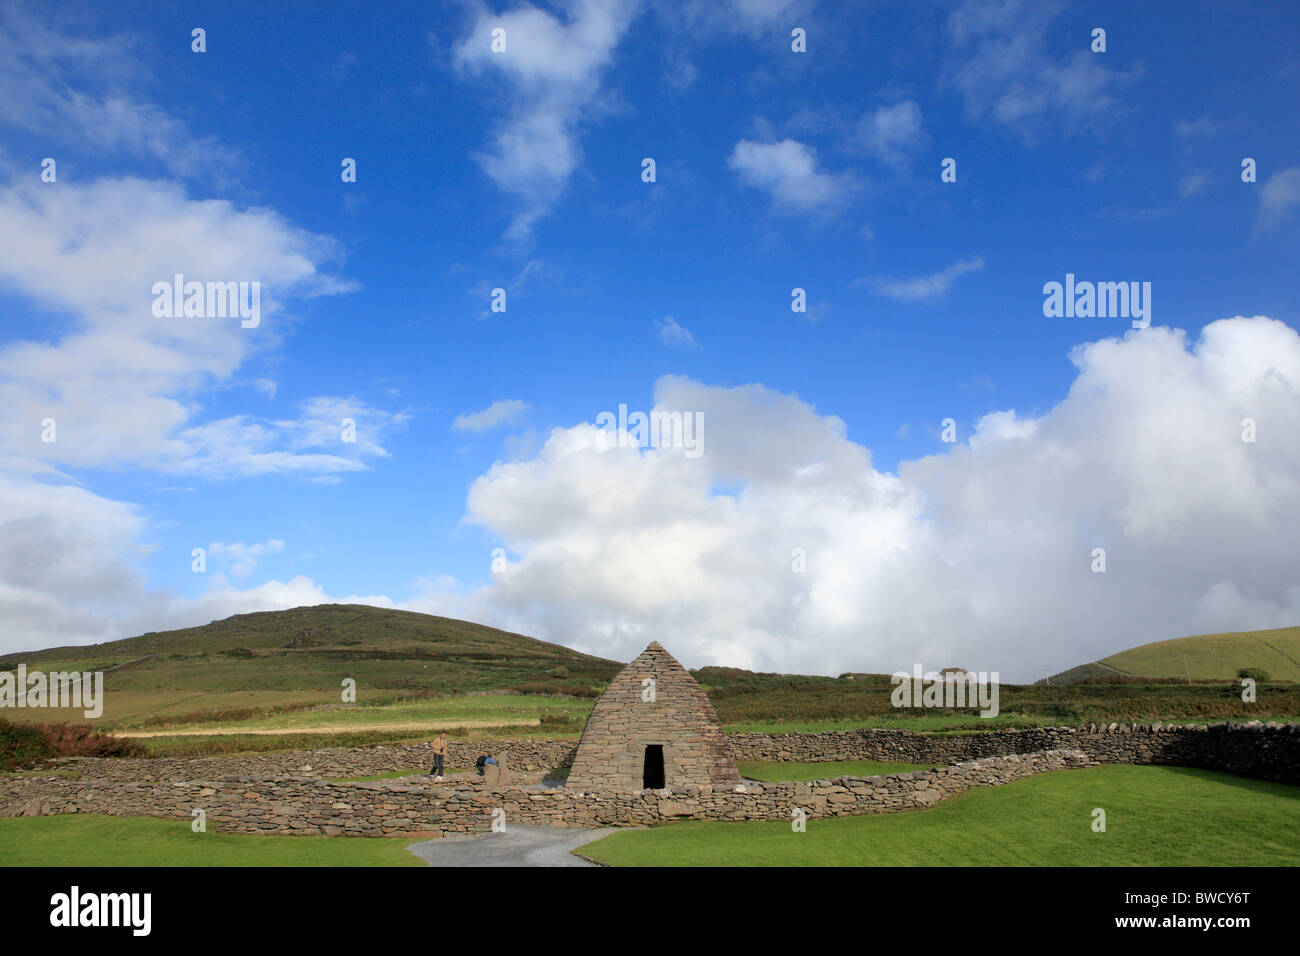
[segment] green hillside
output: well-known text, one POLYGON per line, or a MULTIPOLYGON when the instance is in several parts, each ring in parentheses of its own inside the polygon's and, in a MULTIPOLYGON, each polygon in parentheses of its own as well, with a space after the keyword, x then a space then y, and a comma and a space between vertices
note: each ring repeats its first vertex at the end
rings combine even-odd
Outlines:
POLYGON ((1151 643, 1127 650, 1092 663, 1073 668, 1051 678, 1053 683, 1073 683, 1091 678, 1117 678, 1138 677, 1168 679, 1186 679, 1189 673, 1192 680, 1232 681, 1240 668, 1248 667, 1264 671, 1270 680, 1300 682, 1300 626, 1272 630, 1215 634, 1186 637, 1151 643))
MULTIPOLYGON (((152 633, 99 645, 56 648, 8 655, 0 663, 0 670, 11 670, 21 662, 33 669, 105 671, 107 702, 104 723, 137 727, 181 717, 246 716, 239 711, 266 712, 339 704, 342 679, 355 679, 359 703, 489 691, 597 696, 621 665, 553 644, 478 624, 418 613, 359 605, 322 605, 239 615, 194 628, 152 633)), ((12 718, 33 720, 78 719, 55 711, 12 711, 12 718)))

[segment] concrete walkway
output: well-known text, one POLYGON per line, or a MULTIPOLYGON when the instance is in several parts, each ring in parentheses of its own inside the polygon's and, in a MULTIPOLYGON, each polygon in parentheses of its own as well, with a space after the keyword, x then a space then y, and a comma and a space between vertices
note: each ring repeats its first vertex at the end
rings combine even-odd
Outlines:
POLYGON ((519 825, 510 825, 505 831, 473 837, 449 837, 412 844, 407 849, 433 866, 499 866, 522 867, 590 866, 596 865, 571 854, 571 850, 615 832, 609 829, 582 829, 519 825))

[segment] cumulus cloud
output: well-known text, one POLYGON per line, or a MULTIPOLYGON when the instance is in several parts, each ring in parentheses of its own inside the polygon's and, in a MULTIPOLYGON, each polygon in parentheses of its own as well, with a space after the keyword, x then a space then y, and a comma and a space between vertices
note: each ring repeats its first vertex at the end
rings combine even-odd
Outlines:
POLYGON ((962 275, 984 269, 984 263, 981 257, 968 260, 960 260, 948 267, 930 275, 906 278, 871 277, 855 280, 855 284, 867 284, 883 295, 900 302, 912 303, 930 301, 941 298, 947 294, 955 280, 962 275))
POLYGON ((678 449, 609 448, 590 424, 554 430, 535 458, 497 463, 472 485, 466 519, 495 533, 516 558, 476 592, 451 594, 432 588, 411 606, 466 615, 627 660, 652 639, 665 641, 692 666, 713 663, 800 672, 956 666, 999 671, 1005 679, 1026 681, 1136 644, 1198 632, 1295 624, 1300 613, 1300 585, 1292 558, 1300 527, 1300 440, 1291 424, 1300 418, 1300 334, 1275 319, 1239 317, 1211 323, 1194 343, 1175 328, 1151 328, 1080 346, 1071 355, 1078 374, 1067 395, 1040 416, 1005 409, 981 418, 965 442, 883 473, 873 466, 869 449, 847 438, 845 423, 793 396, 755 385, 727 389, 669 376, 656 385, 655 408, 703 413, 704 456, 690 460, 678 449), (1248 416, 1259 424, 1256 443, 1241 441, 1241 421, 1248 416), (1106 548, 1108 572, 1092 573, 1092 550, 1106 548), (796 548, 805 554, 806 572, 791 569, 796 548))
POLYGON ((832 174, 820 168, 815 151, 799 141, 787 138, 776 142, 765 143, 742 139, 735 146, 727 163, 746 186, 770 193, 776 209, 790 212, 804 212, 824 210, 845 199, 854 189, 854 184, 849 174, 832 174))
MULTIPOLYGON (((208 593, 197 599, 150 588, 140 567, 152 530, 138 505, 99 495, 82 485, 84 471, 136 470, 224 478, 276 473, 329 481, 387 454, 381 438, 407 419, 350 397, 318 396, 302 401, 291 415, 273 419, 240 415, 204 420, 202 398, 229 383, 243 363, 274 348, 288 331, 292 303, 353 288, 329 270, 340 251, 331 239, 296 227, 273 210, 193 197, 177 182, 128 177, 59 181, 56 188, 23 175, 0 187, 0 284, 13 298, 10 339, 0 349, 0 538, 0 649, 98 642, 154 629, 201 623, 242 610, 318 602, 329 597, 305 577, 240 591, 216 571, 208 593), (178 272, 188 280, 261 283, 261 323, 244 329, 238 319, 160 318, 153 314, 154 283, 171 281, 178 272), (355 442, 343 437, 345 417, 355 422, 355 442)), ((128 37, 88 38, 39 23, 22 4, 0 10, 0 78, 11 95, 0 106, 0 125, 33 131, 95 154, 152 157, 174 175, 212 178, 232 152, 199 136, 135 91, 150 82, 128 37)), ((218 562, 237 577, 251 573, 257 558, 282 546, 274 539, 263 544, 214 544, 218 562)), ((274 399, 275 381, 254 378, 254 388, 274 399)))
POLYGON ((580 160, 579 127, 603 109, 601 79, 640 5, 639 0, 568 0, 560 5, 563 18, 527 3, 498 16, 482 3, 475 3, 469 32, 454 50, 454 65, 465 76, 490 75, 505 82, 507 108, 494 133, 489 147, 478 160, 499 188, 514 198, 519 206, 506 235, 513 239, 525 239, 558 198, 580 160), (505 30, 506 52, 492 52, 492 30, 505 30))
POLYGON ((458 415, 452 423, 453 430, 480 433, 518 420, 529 407, 524 401, 512 399, 503 399, 495 402, 486 408, 476 412, 458 415))
POLYGON ((391 607, 394 603, 385 595, 332 596, 304 575, 285 582, 271 580, 246 589, 232 585, 221 568, 240 578, 251 572, 258 558, 281 551, 284 543, 276 539, 254 545, 214 543, 208 549, 218 567, 209 573, 207 590, 195 597, 150 587, 139 563, 148 553, 149 523, 137 506, 98 495, 80 486, 36 481, 0 470, 0 621, 0 654, 56 646, 100 643, 151 631, 201 625, 233 614, 325 603, 362 603, 391 607))
POLYGON ((32 326, 31 336, 0 347, 0 402, 14 412, 0 423, 0 439, 11 453, 48 465, 76 467, 141 467, 217 475, 301 470, 307 474, 354 470, 360 457, 384 454, 374 441, 345 446, 338 441, 341 417, 384 417, 348 399, 318 398, 304 405, 299 419, 258 425, 241 416, 200 424, 200 389, 229 379, 245 360, 274 346, 286 327, 284 303, 293 299, 346 291, 350 286, 323 269, 337 251, 331 240, 296 228, 268 209, 240 209, 225 201, 192 199, 176 184, 127 178, 61 185, 57 190, 22 184, 0 188, 0 282, 60 321, 49 333, 32 326), (237 319, 155 318, 152 285, 178 273, 192 281, 261 281, 262 324, 243 329, 237 319), (54 419, 57 441, 47 443, 29 423, 54 419), (331 444, 334 453, 324 457, 298 453, 313 444, 331 444))

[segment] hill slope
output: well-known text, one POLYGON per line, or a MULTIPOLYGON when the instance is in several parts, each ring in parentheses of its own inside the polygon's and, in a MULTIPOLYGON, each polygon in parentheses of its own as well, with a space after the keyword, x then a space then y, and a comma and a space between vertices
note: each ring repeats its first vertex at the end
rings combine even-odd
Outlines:
MULTIPOLYGON (((31 669, 105 671, 109 721, 241 708, 279 708, 339 702, 342 679, 355 679, 360 700, 496 690, 595 696, 622 665, 557 645, 478 624, 418 613, 359 605, 322 605, 239 615, 198 627, 148 634, 93 646, 62 647, 5 656, 0 670, 10 670, 22 661, 31 669)), ((14 711, 16 719, 37 719, 39 711, 14 711)))
POLYGON ((1092 663, 1078 666, 1052 677, 1052 683, 1068 684, 1094 677, 1120 677, 1185 678, 1190 670, 1192 680, 1233 680, 1239 668, 1248 667, 1264 670, 1271 680, 1300 682, 1300 626, 1270 630, 1202 635, 1155 642, 1127 650, 1092 663))

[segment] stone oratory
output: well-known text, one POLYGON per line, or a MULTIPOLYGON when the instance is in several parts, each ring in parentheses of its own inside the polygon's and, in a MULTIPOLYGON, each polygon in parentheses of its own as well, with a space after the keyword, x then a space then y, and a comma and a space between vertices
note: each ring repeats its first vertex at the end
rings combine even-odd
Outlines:
POLYGON ((719 720, 708 697, 688 671, 657 642, 652 642, 639 656, 620 671, 594 705, 583 732, 565 785, 571 789, 631 791, 695 786, 729 790, 742 783, 719 720))

